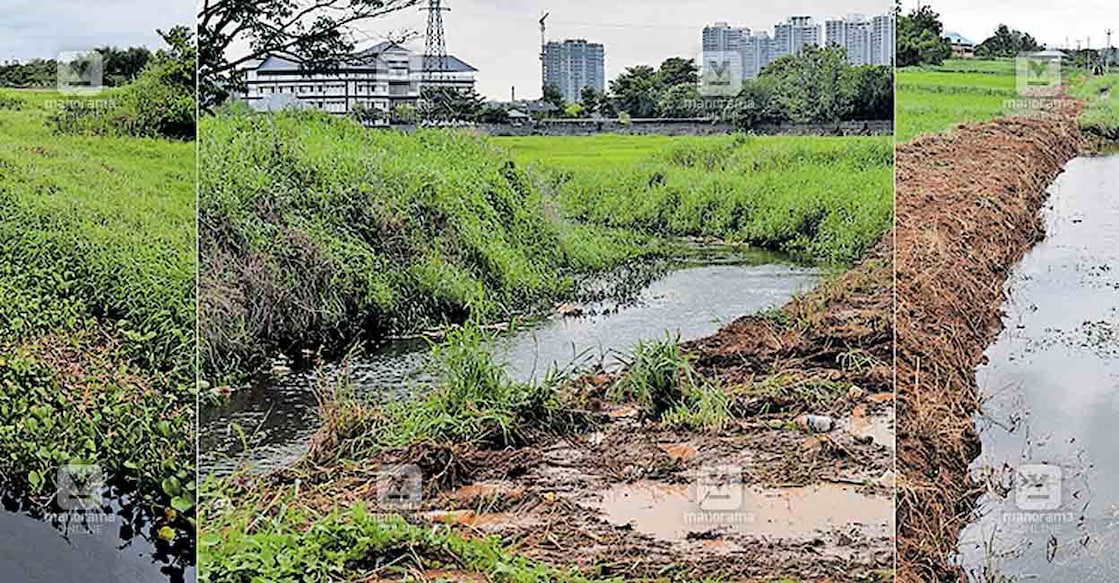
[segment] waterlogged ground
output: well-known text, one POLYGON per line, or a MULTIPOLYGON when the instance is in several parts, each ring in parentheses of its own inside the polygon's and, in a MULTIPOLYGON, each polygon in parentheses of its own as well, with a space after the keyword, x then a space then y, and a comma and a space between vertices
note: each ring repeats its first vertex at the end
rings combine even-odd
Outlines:
MULTIPOLYGON (((566 371, 596 367, 616 368, 638 341, 664 339, 668 334, 688 341, 709 335, 739 316, 781 306, 797 293, 811 289, 819 279, 819 270, 772 262, 776 256, 765 254, 705 265, 682 266, 654 282, 633 301, 620 304, 615 300, 586 302, 564 308, 577 310, 567 317, 557 315, 538 326, 518 332, 495 347, 499 362, 504 362, 512 378, 522 381, 543 378, 551 368, 566 371)), ((200 448, 203 473, 225 474, 244 461, 264 471, 294 462, 304 453, 309 436, 318 428, 314 397, 315 373, 310 371, 284 377, 236 394, 221 408, 203 412, 200 431, 200 448), (243 441, 250 444, 248 455, 241 454, 243 441)), ((428 345, 424 339, 392 343, 351 364, 347 374, 361 395, 375 399, 395 397, 422 389, 428 381, 423 369, 428 345)), ((326 366, 321 374, 336 375, 343 371, 340 365, 326 366)))
POLYGON ((989 400, 976 423, 983 441, 983 452, 972 468, 988 490, 980 505, 981 517, 960 535, 961 562, 974 580, 1114 581, 1119 568, 1119 432, 1115 429, 1119 413, 1119 198, 1114 187, 1119 179, 1119 156, 1074 159, 1051 189, 1051 197, 1044 214, 1048 236, 1019 264, 1009 283, 1004 332, 987 353, 989 363, 979 369, 976 377, 989 400))

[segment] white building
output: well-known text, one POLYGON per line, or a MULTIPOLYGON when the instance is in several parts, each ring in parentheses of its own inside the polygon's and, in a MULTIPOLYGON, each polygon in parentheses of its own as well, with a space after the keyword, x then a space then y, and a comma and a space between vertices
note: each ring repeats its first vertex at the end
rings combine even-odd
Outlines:
POLYGON ((782 56, 799 54, 805 46, 812 45, 818 46, 822 45, 822 38, 821 27, 809 16, 795 16, 788 18, 785 22, 775 24, 772 50, 775 59, 782 56))
POLYGON ((456 57, 450 56, 441 64, 438 59, 428 59, 396 43, 384 42, 357 53, 351 58, 328 71, 312 72, 305 69, 298 58, 287 55, 274 54, 244 70, 247 89, 245 99, 254 109, 265 111, 290 106, 294 103, 324 110, 339 115, 348 113, 359 105, 387 112, 400 105, 416 106, 423 86, 445 86, 466 90, 474 87, 477 70, 456 57))
POLYGON ((600 93, 604 93, 606 88, 605 71, 605 50, 603 44, 591 43, 582 39, 570 39, 563 42, 547 42, 543 48, 543 85, 552 85, 558 88, 567 103, 576 103, 580 101, 584 89, 591 88, 600 93))
POLYGON ((781 56, 800 53, 806 45, 822 45, 821 28, 811 17, 797 16, 775 26, 773 37, 766 31, 753 31, 746 27, 736 27, 724 22, 718 22, 703 29, 703 53, 700 69, 706 81, 718 77, 721 81, 729 78, 732 88, 740 87, 744 81, 757 78, 765 67, 781 56))
POLYGON ((860 14, 854 14, 841 19, 827 20, 825 27, 827 37, 826 41, 828 46, 842 47, 846 50, 847 62, 852 66, 867 65, 880 65, 889 66, 893 64, 894 56, 894 17, 890 15, 875 16, 872 20, 860 14))

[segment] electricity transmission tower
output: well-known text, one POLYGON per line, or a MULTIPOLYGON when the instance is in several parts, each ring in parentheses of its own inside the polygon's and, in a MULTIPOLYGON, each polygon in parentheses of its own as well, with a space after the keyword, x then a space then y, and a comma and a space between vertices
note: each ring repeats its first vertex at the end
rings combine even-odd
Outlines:
POLYGON ((428 0, 427 7, 422 9, 428 11, 428 18, 424 61, 425 81, 439 78, 442 72, 448 71, 448 62, 446 46, 446 39, 443 20, 443 13, 451 9, 444 5, 442 0, 428 0))

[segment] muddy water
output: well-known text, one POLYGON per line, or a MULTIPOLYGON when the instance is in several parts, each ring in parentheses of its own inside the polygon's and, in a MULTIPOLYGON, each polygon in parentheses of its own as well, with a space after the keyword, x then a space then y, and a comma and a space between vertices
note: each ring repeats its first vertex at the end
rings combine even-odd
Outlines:
POLYGON ((801 539, 856 524, 864 525, 863 533, 873 536, 889 536, 893 531, 893 501, 889 498, 863 495, 851 486, 827 485, 798 488, 764 489, 713 484, 707 493, 700 490, 706 486, 668 484, 656 482, 639 482, 616 486, 606 492, 597 507, 611 523, 619 526, 630 525, 637 531, 667 542, 684 542, 691 534, 716 532, 722 535, 792 539, 801 539), (731 511, 719 511, 728 507, 731 511))
POLYGON ((989 487, 981 502, 981 517, 961 534, 961 562, 973 580, 1109 581, 1119 580, 1119 187, 1119 156, 1074 159, 1051 189, 1045 216, 1048 236, 1017 267, 1008 284, 1010 300, 1005 307, 1004 331, 987 353, 989 363, 977 371, 979 385, 989 399, 976 423, 983 441, 983 452, 972 469, 989 487))
MULTIPOLYGON (((609 301, 578 306, 584 313, 582 317, 554 318, 500 341, 493 349, 512 377, 521 381, 539 380, 551 369, 569 370, 601 365, 607 368, 617 367, 637 341, 663 339, 668 333, 689 340, 712 334, 734 318, 782 305, 797 293, 811 289, 819 279, 819 271, 776 262, 772 253, 738 257, 715 264, 680 266, 644 289, 636 301, 620 305, 609 301)), ((242 463, 261 470, 288 464, 304 453, 307 439, 316 426, 313 372, 304 372, 235 395, 226 406, 202 413, 200 433, 201 465, 204 473, 223 474, 242 463), (236 425, 244 429, 248 452, 243 451, 241 434, 231 428, 236 425)), ((337 366, 324 368, 319 374, 347 374, 360 394, 373 399, 398 398, 424 390, 430 382, 424 371, 428 344, 424 341, 395 342, 352 364, 345 372, 337 366)))

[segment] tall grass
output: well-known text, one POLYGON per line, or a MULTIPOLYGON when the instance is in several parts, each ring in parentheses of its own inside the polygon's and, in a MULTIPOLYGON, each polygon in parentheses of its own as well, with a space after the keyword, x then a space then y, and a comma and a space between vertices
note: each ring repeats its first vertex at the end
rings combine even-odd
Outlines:
POLYGON ((482 138, 464 132, 431 130, 409 135, 368 131, 356 123, 313 113, 268 116, 220 116, 202 120, 201 209, 203 370, 206 375, 224 376, 254 368, 272 354, 300 347, 333 346, 370 334, 405 331, 475 316, 494 320, 541 305, 572 291, 575 272, 602 269, 625 259, 655 252, 647 237, 563 224, 555 220, 554 202, 544 198, 537 178, 482 138))
POLYGON ((1079 120, 1080 128, 1087 133, 1111 141, 1119 141, 1119 74, 1112 73, 1104 76, 1095 76, 1077 75, 1070 82, 1072 96, 1085 100, 1087 105, 1079 120))
POLYGON ((429 365, 435 389, 422 399, 373 405, 365 403, 342 391, 320 401, 324 425, 314 441, 311 454, 317 463, 364 459, 388 448, 404 447, 422 442, 441 443, 470 442, 499 447, 524 443, 541 434, 569 431, 586 423, 583 415, 569 403, 562 403, 557 380, 538 384, 525 384, 512 381, 490 351, 494 338, 475 321, 451 330, 441 342, 433 345, 429 365))
POLYGON ((510 150, 519 160, 547 171, 566 218, 576 222, 632 230, 656 236, 702 236, 745 242, 764 248, 808 255, 820 261, 853 262, 888 229, 892 219, 893 151, 891 138, 726 137, 678 138, 643 136, 600 136, 592 138, 539 137, 499 139, 494 142, 510 150))

